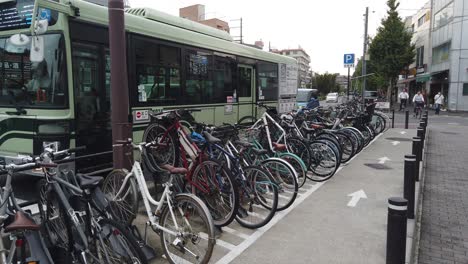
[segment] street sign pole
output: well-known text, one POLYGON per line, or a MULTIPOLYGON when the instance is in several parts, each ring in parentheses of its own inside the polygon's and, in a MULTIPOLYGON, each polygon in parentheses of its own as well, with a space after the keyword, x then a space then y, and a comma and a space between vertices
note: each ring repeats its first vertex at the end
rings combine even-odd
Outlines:
POLYGON ((350 84, 350 67, 348 67, 348 71, 347 86, 347 101, 349 100, 350 84))
POLYGON ((347 89, 347 100, 349 100, 350 84, 350 68, 353 67, 354 67, 355 59, 355 54, 344 54, 344 67, 348 68, 347 89))

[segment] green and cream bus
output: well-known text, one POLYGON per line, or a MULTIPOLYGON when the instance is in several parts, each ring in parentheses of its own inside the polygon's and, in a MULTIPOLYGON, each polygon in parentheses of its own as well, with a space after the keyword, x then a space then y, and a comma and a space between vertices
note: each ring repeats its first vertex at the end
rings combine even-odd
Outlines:
MULTIPOLYGON (((89 170, 99 170, 111 166, 111 145, 110 112, 112 107, 110 103, 110 67, 107 8, 81 0, 52 1, 48 0, 0 0, 0 163, 5 163, 24 154, 40 154, 45 142, 58 142, 61 148, 86 145, 86 149, 77 167, 89 170), (11 37, 20 33, 31 36, 33 10, 37 10, 36 20, 47 21, 47 30, 41 34, 44 44, 43 60, 35 63, 30 56, 31 45, 21 46, 11 37)), ((133 117, 133 136, 135 141, 141 141, 143 132, 149 121, 148 110, 155 110, 197 107, 203 111, 195 113, 196 120, 212 124, 237 121, 243 116, 256 114, 255 102, 261 101, 279 106, 282 111, 294 107, 297 82, 297 65, 294 59, 235 43, 229 33, 147 8, 126 9, 125 17, 129 96, 130 111, 133 117)))

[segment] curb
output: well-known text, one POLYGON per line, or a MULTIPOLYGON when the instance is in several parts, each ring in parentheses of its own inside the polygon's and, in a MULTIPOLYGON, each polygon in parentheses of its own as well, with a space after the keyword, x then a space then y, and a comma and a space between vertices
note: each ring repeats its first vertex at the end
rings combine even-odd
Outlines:
POLYGON ((409 260, 409 264, 417 264, 419 259, 419 247, 421 231, 422 207, 425 182, 426 170, 427 165, 426 156, 428 141, 430 133, 430 129, 427 127, 423 149, 422 159, 422 163, 420 166, 420 173, 419 177, 420 177, 418 198, 418 202, 416 210, 416 216, 413 234, 413 239, 411 247, 411 256, 409 260))

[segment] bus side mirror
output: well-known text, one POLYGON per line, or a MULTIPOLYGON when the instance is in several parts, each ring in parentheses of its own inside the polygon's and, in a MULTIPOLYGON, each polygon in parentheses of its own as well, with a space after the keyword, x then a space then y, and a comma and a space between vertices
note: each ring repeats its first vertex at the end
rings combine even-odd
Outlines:
POLYGON ((44 38, 41 36, 33 36, 31 39, 30 62, 42 62, 44 59, 44 38))

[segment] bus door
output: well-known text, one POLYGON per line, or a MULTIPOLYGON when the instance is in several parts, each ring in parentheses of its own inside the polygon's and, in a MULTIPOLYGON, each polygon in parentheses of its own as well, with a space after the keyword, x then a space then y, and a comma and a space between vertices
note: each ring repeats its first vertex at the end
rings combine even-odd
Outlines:
POLYGON ((238 104, 238 120, 245 116, 254 116, 254 107, 255 89, 255 70, 252 66, 244 65, 238 65, 238 74, 237 72, 238 80, 237 92, 238 104))
POLYGON ((72 48, 73 52, 73 67, 74 87, 75 109, 76 146, 86 146, 87 148, 84 154, 87 158, 78 159, 76 166, 77 170, 86 171, 94 171, 107 168, 112 166, 112 137, 110 121, 110 62, 109 51, 104 45, 98 44, 87 44, 75 43, 72 48))

